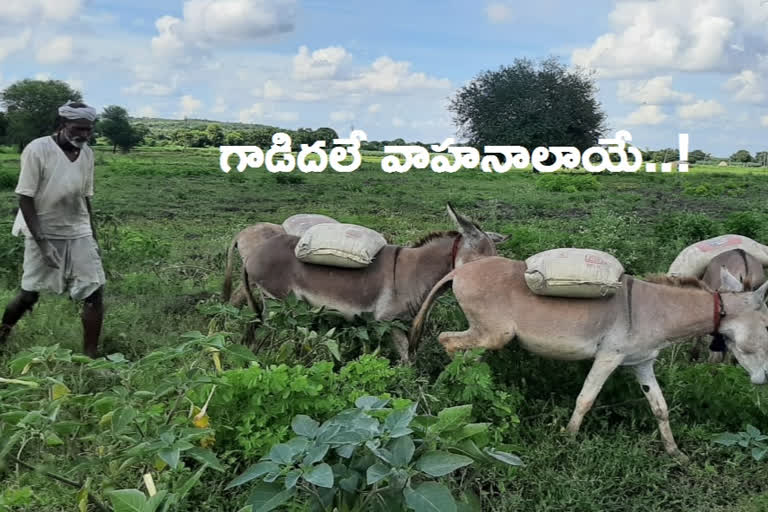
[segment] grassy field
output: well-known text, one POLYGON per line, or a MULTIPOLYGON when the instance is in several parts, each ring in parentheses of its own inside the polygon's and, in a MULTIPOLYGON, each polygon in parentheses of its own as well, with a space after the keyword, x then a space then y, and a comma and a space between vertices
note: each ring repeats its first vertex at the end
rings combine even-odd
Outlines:
MULTIPOLYGON (((465 321, 449 293, 442 297, 428 324, 425 341, 412 368, 399 368, 388 338, 388 326, 362 320, 350 325, 296 303, 271 304, 271 326, 255 324, 246 339, 261 345, 254 357, 232 347, 245 342, 249 313, 224 307, 219 300, 227 245, 240 229, 260 221, 279 223, 295 213, 319 213, 379 230, 391 243, 408 244, 435 230, 454 229, 445 211, 446 201, 486 229, 513 235, 498 251, 517 260, 554 247, 589 247, 613 253, 634 276, 665 271, 681 249, 694 242, 726 232, 768 241, 768 175, 761 169, 693 167, 688 174, 535 174, 523 171, 488 174, 476 169, 440 174, 427 169, 391 174, 382 171, 374 154, 352 173, 270 173, 263 168, 225 174, 219 169, 218 150, 141 149, 125 156, 98 148, 94 205, 108 279, 102 349, 117 356, 98 365, 83 359, 78 305, 63 297, 44 295, 32 314, 24 317, 0 354, 0 377, 28 383, 0 382, 0 486, 0 510, 47 512, 76 510, 82 484, 103 506, 122 511, 108 492, 113 489, 146 489, 142 476, 151 473, 158 491, 172 492, 178 502, 161 511, 239 511, 259 494, 249 484, 228 489, 227 485, 277 443, 291 439, 291 418, 304 413, 322 423, 366 394, 391 397, 400 409, 412 401, 421 415, 472 403, 471 422, 488 423, 487 442, 522 459, 524 466, 472 464, 439 479, 458 501, 471 494, 478 501, 460 510, 509 511, 716 511, 755 512, 768 509, 768 456, 757 461, 748 447, 713 443, 717 434, 768 430, 767 391, 754 388, 742 368, 692 360, 687 347, 667 350, 657 364, 657 375, 669 405, 673 433, 691 462, 682 465, 666 456, 648 405, 630 373, 616 373, 608 382, 575 440, 561 434, 590 364, 545 361, 512 346, 502 351, 449 359, 435 341, 439 331, 465 328, 465 321), (190 422, 211 395, 204 429, 190 422), (26 466, 40 467, 71 482, 63 483, 26 466), (205 459, 200 446, 215 454, 216 460, 205 459), (218 347, 219 360, 205 347, 218 347)), ((0 252, 0 300, 6 304, 18 290, 24 245, 10 233, 16 210, 15 188, 20 156, 8 150, 0 155, 0 252)), ((279 510, 308 510, 306 491, 279 510)), ((86 510, 100 510, 92 499, 86 510)))

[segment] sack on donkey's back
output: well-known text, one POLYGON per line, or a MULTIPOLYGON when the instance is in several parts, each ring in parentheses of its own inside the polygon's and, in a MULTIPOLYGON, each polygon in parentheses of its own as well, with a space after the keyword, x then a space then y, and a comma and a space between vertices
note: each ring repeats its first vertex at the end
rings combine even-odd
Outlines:
POLYGON ((311 227, 302 235, 295 248, 295 255, 301 262, 330 266, 352 268, 362 268, 371 264, 377 254, 387 243, 384 237, 379 233, 371 229, 359 225, 339 223, 322 223, 311 227))
POLYGON ((621 285, 620 279, 625 270, 622 264, 613 256, 605 252, 591 249, 567 248, 558 248, 538 253, 525 260, 527 268, 524 276, 528 288, 536 295, 578 298, 595 298, 612 296, 621 285))

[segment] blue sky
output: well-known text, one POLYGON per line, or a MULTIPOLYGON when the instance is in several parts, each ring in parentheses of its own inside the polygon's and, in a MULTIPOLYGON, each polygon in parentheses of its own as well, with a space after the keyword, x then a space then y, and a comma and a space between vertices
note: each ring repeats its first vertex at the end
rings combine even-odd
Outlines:
POLYGON ((5 0, 0 3, 0 88, 22 78, 54 78, 68 81, 82 92, 86 101, 100 109, 111 104, 123 105, 131 114, 173 118, 189 117, 271 124, 286 128, 333 126, 344 138, 352 127, 366 131, 369 140, 398 138, 436 142, 456 135, 446 103, 457 89, 484 71, 512 63, 519 56, 537 60, 554 54, 567 64, 585 66, 597 72, 600 99, 612 131, 627 129, 639 147, 676 147, 679 133, 689 133, 691 147, 726 157, 740 148, 754 152, 768 149, 768 3, 761 0, 567 1, 427 1, 349 2, 325 0, 131 0, 5 0))

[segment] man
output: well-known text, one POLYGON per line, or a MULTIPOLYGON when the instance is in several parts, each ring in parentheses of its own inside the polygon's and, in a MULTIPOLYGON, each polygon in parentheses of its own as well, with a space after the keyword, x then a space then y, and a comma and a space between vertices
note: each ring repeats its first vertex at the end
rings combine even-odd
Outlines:
POLYGON ((35 305, 41 291, 50 291, 60 295, 67 291, 73 300, 84 301, 82 316, 85 354, 95 358, 103 320, 103 288, 106 281, 92 218, 92 207, 94 162, 93 151, 86 143, 90 139, 97 114, 94 108, 82 103, 69 102, 58 109, 57 128, 53 135, 37 138, 27 145, 21 156, 21 171, 15 192, 19 195, 19 209, 12 231, 14 236, 25 235, 25 247, 21 291, 6 308, 0 327, 0 344, 4 343, 13 327, 23 315, 35 305))

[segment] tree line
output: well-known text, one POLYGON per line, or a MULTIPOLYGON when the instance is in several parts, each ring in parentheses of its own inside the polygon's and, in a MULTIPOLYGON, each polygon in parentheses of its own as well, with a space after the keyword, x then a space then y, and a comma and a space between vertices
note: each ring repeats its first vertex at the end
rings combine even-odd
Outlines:
MULTIPOLYGON (((540 146, 575 146, 581 151, 596 145, 599 138, 606 137, 605 116, 594 96, 596 88, 592 78, 581 70, 568 70, 554 59, 545 60, 538 68, 528 59, 517 59, 513 65, 482 73, 456 93, 449 106, 465 144, 483 150, 484 145, 521 145, 531 149, 540 146)), ((177 146, 194 148, 217 147, 223 145, 251 145, 269 149, 274 133, 283 132, 291 136, 293 151, 299 151, 302 145, 324 140, 326 150, 332 147, 334 139, 348 137, 328 127, 288 129, 256 124, 211 122, 198 120, 132 119, 124 107, 111 105, 104 108, 95 126, 91 144, 110 145, 113 151, 127 152, 138 146, 177 146)), ((69 101, 83 101, 81 93, 62 81, 25 79, 12 84, 0 92, 0 144, 16 146, 20 152, 32 139, 51 133, 59 106, 69 101)), ((680 159, 678 148, 639 149, 645 162, 674 162, 680 159)), ((397 140, 362 141, 361 150, 382 151, 389 145, 414 145, 428 148, 443 141, 426 142, 397 140)), ((768 165, 768 151, 752 153, 741 148, 730 156, 729 160, 749 165, 768 165)), ((697 149, 689 152, 688 161, 692 163, 718 160, 708 153, 697 149)))

